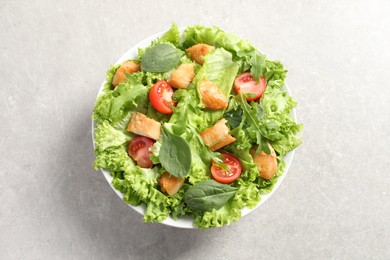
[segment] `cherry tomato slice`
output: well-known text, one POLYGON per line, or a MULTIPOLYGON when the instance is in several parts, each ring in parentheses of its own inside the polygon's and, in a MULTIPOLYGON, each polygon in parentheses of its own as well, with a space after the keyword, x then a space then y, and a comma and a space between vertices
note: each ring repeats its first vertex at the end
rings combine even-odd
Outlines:
POLYGON ((222 152, 221 154, 223 159, 223 162, 229 167, 229 171, 228 171, 224 169, 214 162, 212 163, 211 172, 214 179, 219 182, 224 184, 231 183, 237 179, 241 174, 242 170, 242 166, 239 160, 234 156, 228 153, 226 153, 222 152))
POLYGON ((246 72, 235 78, 234 87, 236 92, 239 93, 249 94, 250 93, 256 95, 253 97, 246 97, 247 101, 254 101, 259 99, 264 92, 266 88, 266 81, 264 77, 260 77, 259 82, 254 81, 252 75, 248 72, 246 72))
POLYGON ((153 165, 152 159, 151 161, 150 156, 151 153, 149 149, 154 143, 151 139, 142 136, 138 136, 131 140, 128 146, 128 153, 129 155, 137 164, 138 165, 143 168, 151 168, 153 165))
POLYGON ((172 107, 176 104, 173 100, 173 95, 174 93, 172 88, 168 83, 167 81, 161 80, 157 82, 156 82, 152 88, 150 89, 149 96, 150 101, 152 105, 155 109, 161 113, 166 114, 172 114, 173 112, 172 107))

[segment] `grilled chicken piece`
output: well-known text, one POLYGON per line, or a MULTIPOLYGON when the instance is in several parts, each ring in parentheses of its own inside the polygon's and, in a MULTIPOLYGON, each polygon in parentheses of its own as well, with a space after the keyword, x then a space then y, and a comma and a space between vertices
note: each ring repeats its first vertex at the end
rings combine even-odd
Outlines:
POLYGON ((183 185, 184 181, 184 179, 180 178, 178 178, 169 174, 168 172, 164 172, 158 181, 159 184, 162 192, 166 192, 168 195, 172 196, 176 194, 180 189, 183 185))
POLYGON ((158 140, 160 136, 161 132, 161 123, 149 118, 145 115, 141 113, 137 112, 132 116, 132 117, 128 125, 127 130, 127 131, 140 135, 148 137, 155 140, 158 140))
POLYGON ((266 153, 262 151, 258 154, 256 155, 257 146, 252 147, 250 151, 254 161, 257 165, 259 171, 259 175, 264 179, 268 180, 272 178, 276 172, 277 170, 277 160, 275 151, 269 143, 268 145, 269 147, 271 152, 270 154, 266 154, 266 153))
POLYGON ((187 54, 189 54, 191 59, 202 65, 203 65, 204 61, 204 56, 205 56, 210 52, 215 49, 215 47, 210 45, 204 44, 196 44, 186 50, 187 54))
POLYGON ((228 101, 226 97, 219 88, 219 87, 210 81, 203 79, 199 84, 198 88, 201 95, 202 101, 205 106, 207 109, 216 110, 223 109, 227 108, 228 104, 228 101))
POLYGON ((120 83, 125 81, 126 79, 126 73, 129 74, 140 71, 140 64, 135 62, 136 61, 126 61, 118 68, 114 76, 112 81, 112 85, 115 87, 120 83))
POLYGON ((193 79, 195 75, 194 70, 194 64, 188 63, 190 64, 186 64, 182 63, 176 70, 172 72, 168 80, 168 82, 172 87, 179 88, 187 88, 193 79))

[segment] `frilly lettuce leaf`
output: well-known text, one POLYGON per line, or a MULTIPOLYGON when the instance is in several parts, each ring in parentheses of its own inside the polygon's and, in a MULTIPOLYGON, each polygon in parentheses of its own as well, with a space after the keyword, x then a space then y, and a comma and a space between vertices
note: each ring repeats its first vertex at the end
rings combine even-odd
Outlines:
POLYGON ((187 211, 188 213, 188 209, 185 203, 183 198, 185 193, 188 189, 190 185, 184 184, 182 188, 180 189, 178 193, 171 197, 169 197, 171 213, 173 219, 177 220, 178 219, 182 216, 186 214, 187 211))
POLYGON ((111 65, 108 70, 106 74, 106 82, 104 86, 103 91, 106 92, 112 89, 112 80, 116 72, 116 71, 120 66, 120 64, 116 65, 111 65))
POLYGON ((282 88, 285 82, 285 81, 287 70, 285 70, 283 64, 282 64, 278 61, 271 61, 267 60, 263 72, 264 76, 267 81, 267 90, 269 89, 278 88, 282 88))
POLYGON ((103 121, 95 130, 95 137, 96 149, 97 151, 101 151, 105 150, 110 147, 116 147, 120 146, 125 143, 125 142, 130 140, 130 137, 122 132, 115 129, 110 125, 108 121, 103 121))
POLYGON ((236 192, 236 193, 231 202, 233 207, 235 207, 240 208, 240 209, 245 207, 250 209, 251 208, 255 207, 261 199, 258 186, 257 187, 256 183, 251 182, 247 182, 241 184, 236 192))
POLYGON ((123 171, 125 163, 133 163, 127 153, 126 145, 120 145, 122 146, 114 147, 109 147, 102 151, 95 150, 95 155, 96 157, 94 163, 94 167, 96 170, 100 168, 109 169, 107 170, 116 171, 123 171))
POLYGON ((251 43, 233 34, 225 32, 219 28, 214 26, 212 27, 207 27, 199 25, 187 27, 184 32, 185 36, 185 40, 183 44, 186 48, 199 43, 205 43, 217 47, 221 47, 233 54, 233 59, 239 66, 239 72, 241 73, 250 69, 250 71, 255 80, 258 81, 260 76, 264 75, 264 68, 266 59, 267 59, 265 55, 259 53, 251 43))
POLYGON ((147 101, 147 87, 142 84, 143 72, 137 72, 139 73, 128 74, 125 82, 119 84, 115 89, 112 94, 114 98, 111 105, 110 114, 110 120, 115 121, 120 120, 130 109, 138 108, 136 107, 144 105, 147 101))
POLYGON ((263 134, 271 143, 274 148, 278 153, 278 154, 283 156, 288 152, 294 149, 302 143, 300 136, 298 134, 302 129, 302 125, 295 122, 290 116, 291 111, 296 105, 296 103, 292 97, 288 95, 288 93, 278 88, 269 88, 261 100, 260 105, 264 113, 261 121, 263 134))
POLYGON ((221 227, 225 225, 229 225, 235 221, 238 221, 241 217, 241 210, 230 202, 227 202, 223 207, 218 210, 214 209, 208 212, 193 212, 194 217, 194 224, 200 229, 206 229, 212 227, 221 227))
MULTIPOLYGON (((97 99, 94 109, 93 115, 93 119, 99 122, 100 121, 108 120, 112 122, 118 121, 124 117, 131 109, 146 112, 146 108, 148 101, 147 97, 147 93, 148 89, 142 83, 144 76, 144 72, 139 72, 135 73, 126 75, 126 81, 119 84, 114 90, 106 89, 106 92, 100 95, 97 99)), ((109 78, 112 72, 111 67, 107 73, 107 78, 109 78)))
POLYGON ((183 44, 186 48, 199 43, 205 43, 217 47, 221 47, 230 52, 236 57, 243 57, 256 50, 254 46, 248 41, 244 40, 237 36, 233 34, 225 32, 219 28, 214 26, 212 27, 207 27, 199 25, 194 25, 186 28, 184 32, 185 36, 185 40, 183 44))
POLYGON ((92 118, 97 121, 100 121, 109 120, 111 107, 113 100, 112 91, 109 91, 109 92, 99 95, 95 103, 93 114, 92 118))
POLYGON ((157 41, 159 43, 171 43, 176 46, 178 47, 180 43, 180 32, 178 27, 176 23, 172 22, 172 27, 160 37, 157 41))

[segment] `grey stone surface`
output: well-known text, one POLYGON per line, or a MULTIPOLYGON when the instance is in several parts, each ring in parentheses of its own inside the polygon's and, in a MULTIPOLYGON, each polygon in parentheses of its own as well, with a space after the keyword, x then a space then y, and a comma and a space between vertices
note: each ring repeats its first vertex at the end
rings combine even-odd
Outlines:
POLYGON ((238 1, 47 1, 21 1, 1 0, 0 5, 0 153, 1 157, 0 180, 0 259, 280 259, 390 259, 390 254, 390 91, 389 82, 390 60, 390 1, 238 1), (170 26, 172 20, 183 26, 193 24, 216 25, 250 40, 272 58, 281 60, 289 71, 288 84, 299 105, 297 110, 299 121, 305 124, 303 135, 304 143, 297 151, 290 171, 276 193, 256 211, 228 227, 203 231, 178 229, 162 225, 143 223, 140 216, 118 198, 100 173, 92 169, 93 155, 90 118, 96 94, 108 67, 135 43, 170 26))

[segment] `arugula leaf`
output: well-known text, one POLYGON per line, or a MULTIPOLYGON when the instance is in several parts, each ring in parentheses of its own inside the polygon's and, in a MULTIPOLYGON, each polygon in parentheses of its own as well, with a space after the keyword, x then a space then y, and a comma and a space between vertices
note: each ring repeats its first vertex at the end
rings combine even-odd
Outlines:
POLYGON ((234 195, 238 188, 229 186, 229 185, 219 183, 213 180, 208 180, 200 182, 189 188, 185 194, 184 199, 187 205, 194 210, 203 212, 207 211, 211 211, 213 209, 219 209, 227 203, 234 195))
POLYGON ((163 167, 172 175, 179 178, 183 178, 187 176, 189 172, 191 165, 191 151, 188 143, 183 137, 172 134, 163 124, 163 139, 159 153, 159 159, 163 167))
POLYGON ((176 67, 179 63, 182 55, 181 51, 170 44, 158 44, 153 47, 145 51, 145 53, 142 58, 141 65, 142 71, 155 72, 166 72, 171 70, 176 67))
POLYGON ((239 101, 244 115, 247 122, 248 126, 246 130, 251 138, 254 139, 259 146, 256 152, 256 154, 260 152, 260 151, 264 151, 265 153, 270 154, 270 150, 267 143, 263 137, 262 134, 261 124, 260 119, 258 116, 259 111, 255 102, 251 102, 252 106, 248 104, 244 95, 240 94, 239 96, 238 94, 239 101))
POLYGON ((225 113, 224 116, 224 117, 228 122, 228 123, 231 128, 235 128, 239 126, 240 125, 242 120, 243 110, 239 107, 237 108, 225 113))
POLYGON ((253 77, 256 82, 258 83, 261 76, 263 76, 263 72, 266 65, 266 59, 265 55, 262 55, 256 51, 252 56, 250 60, 251 68, 250 73, 253 77))

